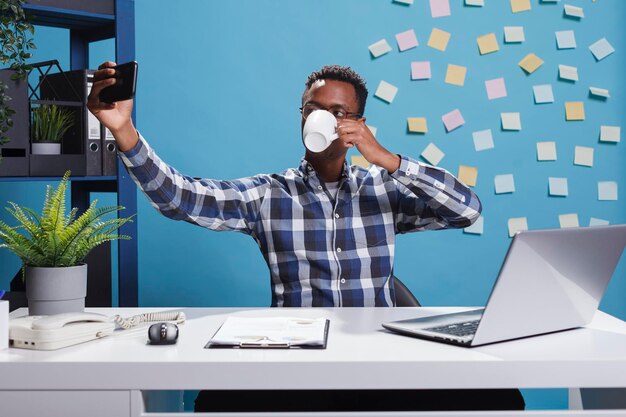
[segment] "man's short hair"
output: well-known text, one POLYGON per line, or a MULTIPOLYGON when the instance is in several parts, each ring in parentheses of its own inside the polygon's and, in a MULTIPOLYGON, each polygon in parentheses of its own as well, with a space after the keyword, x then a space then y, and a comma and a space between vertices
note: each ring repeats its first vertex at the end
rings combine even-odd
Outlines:
POLYGON ((356 94, 359 108, 358 113, 362 114, 364 113, 366 101, 368 93, 364 79, 351 68, 346 66, 334 65, 328 65, 321 68, 320 70, 312 72, 307 79, 305 92, 309 90, 314 83, 319 80, 335 80, 350 83, 354 87, 356 94))

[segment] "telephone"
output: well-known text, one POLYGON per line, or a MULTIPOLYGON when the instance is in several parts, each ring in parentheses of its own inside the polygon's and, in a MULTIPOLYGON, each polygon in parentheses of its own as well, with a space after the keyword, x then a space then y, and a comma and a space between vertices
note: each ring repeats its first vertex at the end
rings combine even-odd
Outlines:
POLYGON ((39 350, 54 350, 104 337, 112 334, 117 325, 125 330, 147 321, 164 321, 173 320, 181 324, 186 320, 184 312, 166 311, 138 315, 125 319, 118 315, 110 317, 101 314, 80 312, 74 313, 65 313, 47 316, 29 316, 11 319, 9 325, 9 339, 12 347, 39 350))

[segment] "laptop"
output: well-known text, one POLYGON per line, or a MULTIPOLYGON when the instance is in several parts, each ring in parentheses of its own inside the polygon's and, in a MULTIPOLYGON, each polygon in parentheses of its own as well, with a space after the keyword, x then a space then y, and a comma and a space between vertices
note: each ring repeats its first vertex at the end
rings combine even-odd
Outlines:
POLYGON ((383 328, 405 335, 467 347, 471 347, 582 327, 591 322, 626 245, 626 224, 618 225, 527 231, 520 232, 513 237, 485 308, 450 314, 437 315, 383 323, 383 328))

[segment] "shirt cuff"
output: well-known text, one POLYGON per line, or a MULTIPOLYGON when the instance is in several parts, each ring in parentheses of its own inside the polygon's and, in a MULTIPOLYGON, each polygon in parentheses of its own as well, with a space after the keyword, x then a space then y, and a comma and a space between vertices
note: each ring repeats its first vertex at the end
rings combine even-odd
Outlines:
POLYGON ((407 156, 400 155, 401 161, 399 168, 391 174, 392 177, 399 180, 402 178, 407 177, 411 180, 417 179, 420 173, 420 172, 424 170, 423 165, 419 162, 407 156))
POLYGON ((139 139, 135 145, 130 149, 126 151, 119 151, 119 155, 127 167, 135 167, 140 166, 144 164, 148 158, 149 150, 150 150, 149 146, 141 134, 138 132, 139 139))

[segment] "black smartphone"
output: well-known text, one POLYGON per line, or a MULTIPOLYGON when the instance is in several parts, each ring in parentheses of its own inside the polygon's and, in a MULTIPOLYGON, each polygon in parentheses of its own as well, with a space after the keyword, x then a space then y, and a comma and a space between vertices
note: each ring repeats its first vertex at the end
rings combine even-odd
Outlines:
POLYGON ((103 89, 100 93, 100 100, 107 103, 128 100, 135 96, 138 66, 137 62, 133 61, 112 67, 115 71, 115 75, 111 76, 117 79, 116 84, 103 89))

